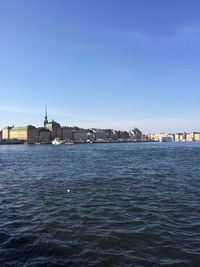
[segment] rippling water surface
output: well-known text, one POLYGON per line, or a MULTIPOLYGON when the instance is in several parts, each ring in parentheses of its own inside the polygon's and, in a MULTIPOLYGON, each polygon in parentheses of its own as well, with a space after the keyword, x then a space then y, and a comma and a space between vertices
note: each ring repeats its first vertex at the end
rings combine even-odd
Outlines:
POLYGON ((190 143, 138 144, 104 144, 55 146, 49 145, 34 145, 0 146, 0 266, 200 266, 200 143, 190 143))

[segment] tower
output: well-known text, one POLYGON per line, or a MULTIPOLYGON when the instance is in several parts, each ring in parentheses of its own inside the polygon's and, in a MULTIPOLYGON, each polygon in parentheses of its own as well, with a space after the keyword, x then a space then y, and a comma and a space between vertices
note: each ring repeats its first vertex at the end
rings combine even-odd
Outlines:
POLYGON ((47 108, 45 108, 45 115, 44 126, 45 128, 48 123, 47 110, 47 108))

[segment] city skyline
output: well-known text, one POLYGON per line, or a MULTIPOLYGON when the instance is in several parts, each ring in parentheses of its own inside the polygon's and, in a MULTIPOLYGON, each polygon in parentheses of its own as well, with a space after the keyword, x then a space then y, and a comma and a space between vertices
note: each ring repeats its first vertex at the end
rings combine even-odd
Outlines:
POLYGON ((44 110, 44 106, 48 106, 49 119, 54 119, 63 125, 76 126, 87 128, 110 128, 122 130, 129 130, 136 126, 145 133, 152 132, 191 132, 200 130, 199 91, 200 78, 198 74, 200 67, 199 57, 200 31, 200 20, 199 16, 200 4, 198 0, 186 1, 179 0, 163 2, 156 0, 150 2, 145 0, 137 1, 68 1, 11 1, 2 1, 0 16, 1 48, 0 53, 1 57, 0 66, 1 75, 0 88, 0 128, 10 125, 26 125, 30 123, 37 126, 42 125, 44 110))
MULTIPOLYGON (((1 126, 0 131, 5 128, 8 127, 13 127, 11 126, 18 127, 30 126, 32 125, 35 127, 43 127, 44 125, 44 121, 46 121, 46 123, 51 122, 55 122, 59 123, 62 127, 77 127, 87 129, 109 129, 123 131, 130 131, 134 128, 139 128, 136 126, 130 127, 126 129, 120 128, 116 128, 110 127, 110 125, 108 121, 107 127, 95 127, 94 125, 88 124, 88 127, 84 127, 84 125, 72 124, 63 123, 59 121, 54 118, 51 118, 49 115, 47 107, 46 106, 43 110, 43 122, 42 120, 35 124, 29 121, 21 125, 17 124, 13 121, 13 123, 8 123, 2 127, 1 126)), ((182 133, 191 132, 189 133, 196 132, 200 132, 200 130, 197 129, 197 130, 190 131, 192 130, 182 131, 162 131, 158 132, 152 131, 143 132, 144 134, 163 133, 182 133)), ((26 111, 26 113, 28 109, 26 109, 20 110, 20 109, 16 111, 20 114, 26 111)), ((56 114, 60 116, 64 116, 64 113, 59 113, 54 110, 55 114, 56 114)), ((37 114, 39 110, 37 108, 37 114)), ((184 125, 184 120, 183 123, 184 125)))

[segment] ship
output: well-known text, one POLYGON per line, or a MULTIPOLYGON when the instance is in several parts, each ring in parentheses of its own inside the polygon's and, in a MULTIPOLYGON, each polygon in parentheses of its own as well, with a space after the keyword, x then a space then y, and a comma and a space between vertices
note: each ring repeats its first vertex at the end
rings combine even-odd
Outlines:
POLYGON ((163 136, 161 137, 160 137, 159 141, 162 142, 172 142, 172 138, 169 136, 163 136))

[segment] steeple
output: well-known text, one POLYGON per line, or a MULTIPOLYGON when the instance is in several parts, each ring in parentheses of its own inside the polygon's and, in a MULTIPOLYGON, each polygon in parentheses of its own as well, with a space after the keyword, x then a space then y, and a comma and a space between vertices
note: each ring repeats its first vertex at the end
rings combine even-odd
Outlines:
POLYGON ((44 126, 45 128, 47 123, 48 124, 47 110, 47 107, 45 107, 45 115, 44 126))

